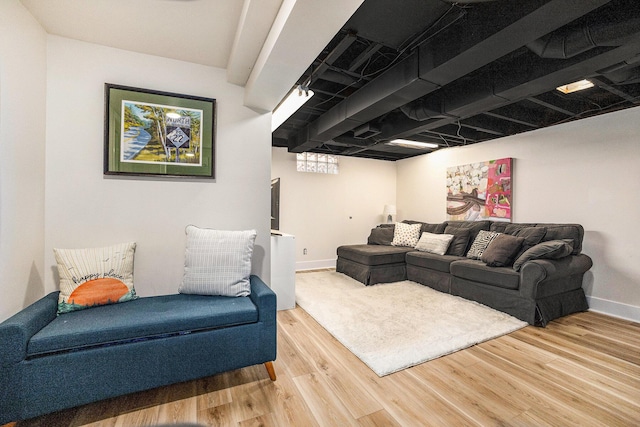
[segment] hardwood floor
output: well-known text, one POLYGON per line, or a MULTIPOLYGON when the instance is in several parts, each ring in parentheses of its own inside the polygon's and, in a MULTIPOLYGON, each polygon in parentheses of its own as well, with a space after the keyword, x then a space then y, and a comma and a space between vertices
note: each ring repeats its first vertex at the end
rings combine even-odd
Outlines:
POLYGON ((380 378, 338 342, 300 308, 278 312, 278 359, 274 364, 278 381, 271 382, 264 366, 260 365, 207 378, 109 400, 17 423, 16 427, 99 426, 129 427, 181 422, 212 426, 582 426, 640 426, 640 324, 630 322, 590 312, 576 314, 553 322, 544 329, 529 326, 521 330, 438 359, 380 378))

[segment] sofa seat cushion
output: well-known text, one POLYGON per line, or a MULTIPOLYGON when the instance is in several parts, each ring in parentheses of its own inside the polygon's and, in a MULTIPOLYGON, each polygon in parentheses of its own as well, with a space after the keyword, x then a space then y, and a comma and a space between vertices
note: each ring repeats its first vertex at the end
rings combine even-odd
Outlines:
POLYGON ((520 274, 516 272, 510 267, 490 267, 479 260, 460 260, 451 263, 450 271, 453 276, 497 287, 514 290, 519 289, 520 274))
POLYGON ((448 255, 439 255, 426 252, 413 251, 406 254, 406 264, 438 271, 448 273, 450 272, 450 266, 452 262, 465 259, 464 257, 448 255))
POLYGON ((96 346, 162 337, 168 335, 186 334, 191 332, 258 322, 258 310, 249 297, 230 297, 177 294, 170 295, 140 298, 126 303, 95 307, 90 310, 84 310, 67 313, 56 318, 33 336, 28 343, 27 356, 35 356, 96 346))
POLYGON ((405 253, 415 250, 409 247, 373 245, 360 244, 362 245, 347 245, 338 247, 337 254, 339 258, 343 258, 366 265, 381 265, 397 263, 403 263, 405 260, 405 253))

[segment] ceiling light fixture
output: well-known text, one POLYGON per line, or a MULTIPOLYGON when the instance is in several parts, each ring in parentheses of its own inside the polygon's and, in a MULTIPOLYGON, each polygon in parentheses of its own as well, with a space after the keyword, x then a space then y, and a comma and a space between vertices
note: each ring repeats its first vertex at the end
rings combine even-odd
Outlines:
POLYGON ((590 81, 585 79, 576 82, 560 86, 555 89, 565 94, 567 94, 578 91, 594 87, 594 84, 590 81))
POLYGON ((410 148, 419 149, 434 148, 438 148, 439 146, 438 144, 425 142, 416 141, 401 139, 397 139, 390 141, 386 144, 400 146, 410 148))
POLYGON ((301 107, 314 95, 314 92, 305 86, 299 85, 291 91, 281 103, 277 106, 272 115, 272 124, 271 128, 272 132, 275 130, 286 120, 301 107))

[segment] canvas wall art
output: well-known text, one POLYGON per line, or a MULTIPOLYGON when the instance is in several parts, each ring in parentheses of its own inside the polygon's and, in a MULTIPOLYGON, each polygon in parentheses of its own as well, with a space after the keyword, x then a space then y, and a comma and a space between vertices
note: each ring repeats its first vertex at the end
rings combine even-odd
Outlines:
POLYGON ((146 175, 164 177, 214 178, 215 150, 215 99, 107 84, 105 88, 105 143, 104 174, 109 175, 146 175))
POLYGON ((512 195, 512 158, 501 158, 503 159, 492 160, 447 168, 447 220, 477 221, 489 219, 496 221, 511 221, 512 195))

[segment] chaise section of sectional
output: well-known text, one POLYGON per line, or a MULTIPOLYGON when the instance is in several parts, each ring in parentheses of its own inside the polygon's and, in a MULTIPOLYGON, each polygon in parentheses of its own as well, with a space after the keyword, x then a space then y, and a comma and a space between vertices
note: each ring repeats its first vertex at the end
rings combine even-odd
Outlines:
POLYGON ((395 282, 407 279, 407 272, 405 258, 406 253, 414 249, 410 247, 398 247, 394 246, 361 244, 362 245, 348 245, 337 247, 337 254, 336 271, 345 274, 366 285, 373 285, 379 283, 395 282))

